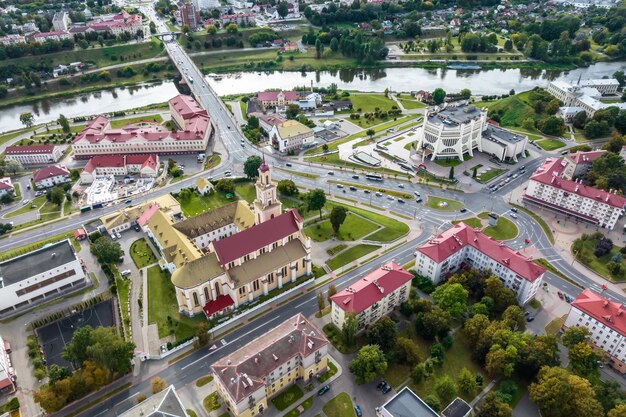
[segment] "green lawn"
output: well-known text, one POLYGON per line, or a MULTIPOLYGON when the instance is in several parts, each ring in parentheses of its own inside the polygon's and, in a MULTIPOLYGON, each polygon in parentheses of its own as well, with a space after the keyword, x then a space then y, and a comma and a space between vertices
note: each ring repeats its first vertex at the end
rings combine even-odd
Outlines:
MULTIPOLYGON (((348 212, 345 221, 341 226, 338 233, 337 238, 343 241, 354 241, 377 230, 380 226, 366 219, 352 213, 348 212)), ((322 242, 327 240, 334 236, 334 232, 329 219, 322 222, 310 226, 305 229, 305 233, 317 242, 322 242)))
POLYGON ((36 211, 46 202, 46 196, 42 195, 32 200, 27 204, 5 215, 5 218, 9 218, 21 215, 29 212, 36 211))
POLYGON ((248 202, 251 203, 256 199, 256 189, 254 183, 240 183, 235 185, 235 193, 248 202))
POLYGON ((130 334, 129 330, 131 326, 130 314, 128 309, 130 285, 131 283, 130 279, 126 279, 122 278, 117 268, 114 265, 113 269, 115 277, 116 284, 122 319, 123 323, 122 323, 125 330, 125 333, 130 340, 130 334))
POLYGON ((204 398, 203 403, 204 407, 209 413, 220 408, 220 404, 218 400, 218 397, 217 392, 213 392, 206 397, 204 398))
POLYGON ((140 269, 149 265, 156 263, 157 259, 152 250, 144 237, 133 242, 130 247, 130 254, 137 268, 140 269))
POLYGON ((325 263, 333 270, 335 270, 378 249, 381 247, 377 245, 373 245, 359 244, 348 249, 336 256, 332 258, 325 263))
POLYGON ((380 242, 391 242, 407 234, 409 231, 408 225, 395 219, 371 211, 342 204, 333 201, 326 204, 327 209, 331 210, 333 205, 337 205, 342 206, 352 212, 360 215, 373 222, 384 226, 384 228, 379 230, 371 235, 367 236, 368 240, 380 242))
POLYGON ((510 220, 503 216, 499 216, 496 227, 489 226, 484 229, 483 233, 494 238, 498 240, 509 240, 515 238, 518 234, 518 229, 514 223, 510 220))
POLYGON ((506 172, 506 170, 497 168, 491 168, 486 172, 477 176, 477 180, 483 183, 485 183, 502 174, 502 173, 506 172))
POLYGON ((403 107, 407 110, 409 110, 423 108, 427 107, 425 104, 416 100, 410 99, 399 98, 398 100, 399 100, 403 107))
POLYGON ((214 377, 212 375, 209 375, 202 377, 195 381, 197 382, 195 383, 197 387, 201 387, 213 381, 214 377))
MULTIPOLYGON (((582 263, 600 275, 612 281, 619 281, 625 279, 622 277, 616 277, 612 276, 606 266, 616 254, 620 254, 619 250, 620 248, 614 245, 611 251, 607 254, 597 258, 594 253, 595 249, 595 240, 590 239, 583 242, 581 253, 576 253, 576 258, 582 263)), ((626 269, 626 262, 622 257, 621 266, 626 269)))
POLYGON ((186 409, 186 411, 189 416, 190 417, 197 417, 197 413, 194 410, 190 409, 186 409))
POLYGON ((69 238, 72 242, 76 241, 72 238, 73 234, 73 231, 71 231, 49 237, 49 238, 36 242, 11 249, 6 251, 0 252, 0 260, 5 260, 30 252, 38 249, 48 244, 53 243, 69 238))
POLYGON ((558 317, 553 320, 545 326, 545 330, 546 334, 551 335, 556 335, 560 330, 564 323, 566 319, 567 315, 565 315, 561 317, 558 317))
POLYGON ((39 209, 40 214, 60 213, 62 208, 57 205, 50 202, 46 201, 43 206, 39 209))
POLYGON ((239 101, 239 103, 241 111, 242 116, 244 120, 248 120, 247 111, 247 103, 243 102, 244 101, 239 101))
POLYGON ((393 100, 384 96, 384 94, 370 93, 360 94, 362 93, 352 93, 349 98, 353 105, 353 110, 358 111, 363 113, 374 112, 377 107, 382 111, 388 111, 396 104, 393 100))
POLYGON ((286 414, 285 413, 285 417, 296 417, 300 415, 301 414, 299 410, 301 406, 305 411, 311 407, 313 403, 314 397, 310 397, 307 399, 298 405, 300 406, 295 408, 286 414))
POLYGON ((462 219, 460 220, 452 221, 452 224, 457 224, 461 222, 463 222, 469 225, 470 227, 475 228, 482 228, 482 223, 480 218, 475 217, 471 217, 471 218, 462 219))
POLYGON ((216 154, 212 155, 207 155, 205 159, 204 168, 204 170, 208 170, 213 168, 219 165, 221 160, 221 156, 216 154))
POLYGON ((161 269, 156 265, 149 268, 147 277, 148 285, 148 322, 151 324, 156 323, 158 328, 159 337, 162 338, 170 334, 174 334, 177 341, 193 336, 198 325, 206 322, 206 318, 202 314, 192 318, 181 315, 178 310, 178 305, 175 294, 175 289, 172 283, 168 272, 159 270, 161 269))
POLYGON ((333 362, 329 360, 328 363, 328 368, 327 372, 317 379, 321 383, 323 383, 329 379, 336 374, 338 370, 334 363, 333 362))
POLYGON ((440 198, 435 196, 428 196, 426 204, 427 207, 437 210, 446 210, 448 211, 459 210, 463 207, 463 203, 455 200, 449 199, 440 198), (445 201, 448 205, 445 207, 441 207, 439 204, 445 201))
POLYGON ((547 151, 551 151, 565 146, 565 143, 559 140, 555 139, 546 139, 535 142, 540 146, 540 147, 547 151))
POLYGON ((356 413, 354 409, 354 406, 350 397, 346 392, 343 392, 338 395, 332 399, 323 406, 323 410, 327 417, 356 417, 356 413))
POLYGON ((293 385, 288 388, 273 398, 271 400, 272 404, 280 411, 284 410, 303 396, 304 394, 298 385, 293 385))
POLYGON ((390 363, 383 377, 394 388, 398 389, 401 385, 410 375, 411 370, 410 366, 404 364, 394 363, 390 363))
POLYGON ((0 144, 2 144, 11 140, 21 135, 32 132, 36 129, 36 127, 32 127, 30 128, 26 128, 13 131, 5 133, 1 135, 0 136, 0 144))
POLYGON ((227 199, 225 195, 220 192, 215 191, 206 196, 201 196, 194 192, 191 197, 185 201, 178 200, 181 204, 181 209, 186 217, 192 217, 210 210, 228 204, 236 199, 227 199))
POLYGON ((114 120, 110 122, 112 128, 120 128, 129 124, 144 121, 148 121, 160 123, 163 121, 162 117, 158 114, 147 116, 139 116, 130 118, 114 120))

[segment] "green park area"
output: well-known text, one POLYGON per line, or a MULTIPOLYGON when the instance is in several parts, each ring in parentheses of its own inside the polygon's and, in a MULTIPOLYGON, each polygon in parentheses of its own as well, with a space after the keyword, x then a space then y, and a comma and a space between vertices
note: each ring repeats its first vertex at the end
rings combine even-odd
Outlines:
POLYGON ((621 252, 620 247, 613 245, 611 241, 603 236, 599 231, 592 234, 584 234, 579 238, 575 240, 571 247, 571 250, 577 260, 598 274, 612 281, 622 281, 626 279, 626 262, 621 252))
POLYGON ((332 258, 325 263, 333 270, 335 270, 372 252, 380 248, 380 246, 376 245, 362 244, 358 244, 347 249, 341 252, 336 256, 332 258))
POLYGON ((470 217, 472 218, 467 218, 459 220, 452 221, 452 224, 457 224, 461 222, 463 222, 473 228, 482 228, 482 221, 480 218, 474 217, 470 217))
POLYGON ((175 197, 181 204, 181 209, 184 215, 189 218, 203 213, 207 211, 225 205, 235 200, 227 198, 222 192, 214 191, 207 195, 200 195, 193 190, 188 198, 182 198, 181 194, 175 195, 175 197))
MULTIPOLYGON (((343 241, 353 241, 361 238, 377 230, 380 226, 356 214, 348 212, 345 221, 341 226, 337 235, 336 238, 343 241)), ((305 229, 305 233, 317 242, 322 242, 327 240, 334 236, 334 232, 331 224, 329 220, 324 221, 310 226, 305 229)))
POLYGON ((245 183, 237 183, 235 186, 235 193, 243 199, 247 201, 248 203, 252 203, 256 198, 256 189, 254 184, 250 182, 245 183))
POLYGON ((518 234, 518 229, 516 225, 510 220, 503 216, 500 216, 495 227, 489 226, 483 229, 483 233, 497 240, 509 240, 515 238, 518 234))
POLYGON ((354 409, 354 405, 348 393, 342 392, 325 404, 323 407, 324 414, 328 417, 356 417, 356 413, 354 409))
POLYGON ((406 110, 409 110, 423 108, 428 107, 423 103, 413 99, 403 98, 398 98, 398 100, 406 110))
POLYGON ((547 151, 550 151, 558 149, 565 146, 565 143, 557 139, 543 139, 545 140, 540 140, 536 142, 541 148, 547 151))
POLYGON ((145 122, 152 122, 159 123, 163 122, 163 118, 159 114, 150 115, 140 116, 129 118, 112 120, 110 123, 112 128, 120 128, 127 125, 132 123, 145 122))
POLYGON ((485 172, 480 174, 476 177, 479 182, 485 183, 497 177, 505 172, 506 172, 506 170, 498 168, 491 168, 485 172))
POLYGON ((391 99, 382 94, 370 93, 351 93, 349 98, 353 105, 353 110, 362 113, 366 113, 375 112, 376 110, 385 111, 391 110, 396 103, 391 99))
POLYGON ((426 206, 433 209, 438 210, 450 211, 459 210, 463 207, 463 203, 456 200, 446 198, 442 198, 434 196, 428 196, 427 203, 426 201, 426 206))
POLYGON ((145 238, 141 238, 133 242, 130 247, 130 254, 137 268, 140 269, 149 265, 151 265, 157 262, 157 259, 145 238))
POLYGON ((271 399, 272 404, 280 411, 284 410, 294 403, 304 395, 303 391, 301 389, 298 385, 292 385, 284 391, 271 399))

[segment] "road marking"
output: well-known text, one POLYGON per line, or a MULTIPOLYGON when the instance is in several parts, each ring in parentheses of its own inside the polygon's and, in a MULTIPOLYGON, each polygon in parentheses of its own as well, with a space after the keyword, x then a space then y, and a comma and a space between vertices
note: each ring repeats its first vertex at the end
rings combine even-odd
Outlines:
POLYGON ((108 408, 103 411, 93 416, 94 417, 96 417, 102 414, 107 412, 108 411, 110 410, 108 408))
POLYGON ((312 301, 313 301, 312 297, 311 299, 309 299, 293 307, 297 308, 303 305, 312 301))
POLYGON ((119 402, 118 404, 120 404, 126 401, 131 399, 136 396, 140 394, 140 392, 138 392, 136 393, 131 395, 125 399, 119 402))

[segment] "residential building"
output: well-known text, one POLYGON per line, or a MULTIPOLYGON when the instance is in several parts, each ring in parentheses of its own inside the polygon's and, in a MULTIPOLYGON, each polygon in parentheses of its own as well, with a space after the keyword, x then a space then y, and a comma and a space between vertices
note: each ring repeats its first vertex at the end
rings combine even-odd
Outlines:
POLYGON ((240 25, 243 23, 247 24, 251 24, 255 23, 256 15, 255 13, 247 13, 225 14, 219 16, 223 27, 231 23, 236 23, 234 24, 240 25))
POLYGON ((363 331, 371 324, 389 313, 402 303, 408 300, 411 286, 412 274, 406 271, 397 263, 390 261, 331 297, 331 317, 332 323, 341 330, 347 313, 354 313, 358 320, 358 332, 363 331))
POLYGON ((108 118, 104 116, 99 116, 90 121, 83 130, 77 135, 72 144, 73 152, 76 158, 86 158, 97 155, 144 154, 169 154, 204 153, 214 132, 213 123, 205 110, 201 108, 195 100, 189 96, 179 95, 170 100, 169 104, 172 118, 181 130, 175 131, 170 131, 157 123, 149 122, 132 123, 119 129, 112 128, 108 118))
POLYGON ((28 146, 10 146, 5 149, 5 160, 15 160, 24 166, 33 165, 42 165, 57 162, 63 154, 63 150, 62 147, 53 145, 32 145, 28 146))
POLYGON ((52 21, 53 26, 55 31, 64 32, 68 31, 70 24, 72 23, 68 13, 64 11, 59 11, 54 14, 52 21))
POLYGON ((405 387, 383 405, 376 409, 376 417, 405 417, 409 416, 414 417, 439 417, 439 415, 408 387, 405 387))
POLYGON ((284 107, 288 104, 299 99, 299 94, 295 91, 265 91, 263 92, 259 92, 257 96, 258 101, 260 102, 265 109, 269 108, 284 107))
POLYGON ((16 388, 15 385, 16 376, 10 358, 9 354, 11 350, 9 342, 5 341, 1 336, 0 338, 0 393, 4 394, 5 393, 14 392, 16 388))
POLYGON ((283 46, 283 51, 286 52, 298 52, 299 50, 298 44, 297 43, 292 41, 287 41, 289 42, 285 42, 283 46))
POLYGON ((198 9, 201 10, 208 10, 219 9, 221 3, 217 0, 197 0, 196 3, 198 9))
POLYGON ((180 9, 181 18, 183 25, 187 25, 192 30, 196 29, 203 24, 200 19, 199 12, 195 5, 191 2, 185 2, 180 9))
POLYGON ((10 259, 0 263, 0 318, 4 318, 30 309, 37 305, 50 301, 84 286, 86 282, 86 276, 80 261, 69 240, 64 240, 10 259))
POLYGON ((479 270, 489 270, 501 280, 505 286, 515 292, 519 304, 524 305, 534 297, 541 284, 545 269, 517 251, 471 227, 464 222, 460 222, 434 238, 427 241, 416 249, 416 259, 415 270, 418 274, 427 278, 437 284, 455 272, 463 266, 475 268, 479 270))
POLYGON ((293 103, 299 106, 303 110, 310 111, 314 111, 317 107, 321 105, 322 101, 322 98, 320 94, 315 92, 313 92, 303 96, 299 97, 298 99, 293 101, 293 103))
POLYGON ((287 121, 287 119, 278 114, 274 113, 270 114, 254 113, 254 114, 259 120, 259 125, 265 132, 269 133, 275 125, 279 125, 287 121))
POLYGON ((51 165, 51 166, 39 169, 33 173, 32 178, 36 189, 53 187, 56 185, 65 183, 71 181, 70 176, 70 172, 64 165, 51 165))
POLYGON ((298 151, 314 141, 314 133, 310 128, 295 120, 287 120, 286 122, 273 126, 269 133, 269 138, 273 147, 281 152, 289 152, 298 151))
POLYGON ((88 27, 97 32, 108 32, 116 36, 125 32, 134 36, 139 30, 143 30, 143 22, 140 14, 130 14, 123 9, 121 12, 106 19, 95 22, 89 22, 88 27))
POLYGON ((325 371, 328 365, 328 341, 322 331, 313 324, 303 315, 299 313, 238 350, 220 359, 211 366, 217 392, 229 412, 236 417, 249 417, 261 414, 268 409, 268 400, 301 380, 306 384, 325 371))
POLYGON ((123 413, 119 414, 119 417, 188 417, 186 409, 176 391, 174 386, 170 385, 169 387, 147 398, 123 413))
POLYGON ((10 177, 3 177, 5 178, 0 178, 0 197, 4 195, 4 194, 8 194, 13 195, 15 191, 15 190, 10 177))
POLYGON ((12 34, 2 37, 0 37, 0 44, 5 45, 3 46, 15 45, 23 43, 26 43, 26 39, 25 36, 16 34, 12 34))
POLYGON ((558 158, 548 158, 531 176, 523 198, 525 202, 559 212, 608 229, 613 229, 619 218, 623 215, 626 204, 626 199, 615 192, 606 191, 582 184, 582 180, 569 180, 564 174, 565 170, 568 165, 568 161, 558 158))
POLYGON ((142 177, 154 178, 158 175, 159 165, 159 158, 157 154, 138 154, 136 155, 109 155, 95 156, 90 159, 81 172, 80 177, 81 183, 88 184, 92 183, 97 177, 110 176, 118 176, 136 174, 142 177))
POLYGON ((73 35, 66 31, 54 31, 50 32, 33 33, 26 38, 33 42, 37 42, 42 43, 48 41, 54 41, 73 40, 73 35))
POLYGON ((608 356, 608 364, 622 374, 626 374, 626 308, 621 303, 615 302, 589 289, 585 289, 571 304, 570 310, 564 324, 564 328, 573 327, 587 327, 590 333, 590 339, 596 347, 603 350, 608 356))
POLYGON ((195 187, 199 194, 204 195, 206 195, 210 193, 213 189, 214 188, 211 182, 207 179, 203 177, 201 177, 196 181, 195 186, 197 187, 195 187))
POLYGON ((109 233, 115 233, 125 231, 136 225, 142 228, 144 228, 151 217, 158 211, 160 211, 174 218, 180 217, 182 212, 180 207, 180 203, 170 194, 166 193, 147 202, 130 207, 125 207, 117 211, 104 216, 100 218, 103 229, 109 233))
MULTIPOLYGON (((581 82, 580 78, 576 84, 572 84, 566 81, 558 80, 550 82, 547 91, 555 97, 564 103, 565 108, 571 107, 583 110, 587 113, 588 117, 593 117, 596 111, 602 109, 609 107, 617 107, 621 110, 626 110, 626 103, 605 103, 600 100, 603 95, 607 95, 616 94, 619 84, 617 80, 611 79, 585 80, 581 82)), ((561 108, 559 114, 572 118, 572 114, 575 110, 561 108)))
POLYGON ((575 178, 585 178, 592 166, 593 161, 606 154, 607 150, 596 150, 587 152, 579 151, 566 154, 563 160, 566 164, 563 171, 563 178, 571 180, 575 178))

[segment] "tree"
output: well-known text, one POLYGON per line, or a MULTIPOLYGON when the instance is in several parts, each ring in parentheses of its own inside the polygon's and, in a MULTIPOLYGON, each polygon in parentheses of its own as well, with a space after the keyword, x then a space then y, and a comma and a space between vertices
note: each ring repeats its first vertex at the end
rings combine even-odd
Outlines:
POLYGON ((356 337, 358 329, 358 319, 354 313, 347 313, 345 316, 341 331, 344 344, 349 347, 353 346, 356 342, 356 337))
POLYGON ((490 322, 487 316, 480 314, 476 314, 465 322, 463 330, 471 347, 475 347, 479 339, 482 332, 489 326, 490 322))
POLYGON ((123 256, 123 252, 119 243, 105 237, 101 237, 92 243, 90 248, 91 252, 96 258, 100 264, 110 264, 118 261, 123 256))
POLYGON ((23 125, 27 127, 31 127, 34 123, 34 117, 32 113, 30 112, 25 112, 20 114, 20 121, 23 125))
POLYGON ((215 187, 217 190, 226 194, 233 193, 235 192, 235 186, 233 180, 228 178, 223 178, 219 179, 215 187))
POLYGON ((190 200, 193 195, 193 193, 191 189, 187 188, 182 188, 178 193, 178 194, 177 198, 181 201, 185 202, 190 200))
POLYGON ((522 374, 528 376, 529 379, 533 379, 542 367, 547 366, 558 366, 560 362, 558 342, 556 337, 553 335, 548 335, 544 336, 536 336, 531 339, 530 342, 522 352, 522 363, 519 370, 522 374))
POLYGON ((418 313, 415 324, 418 332, 422 334, 425 338, 432 340, 436 337, 444 338, 450 329, 450 324, 451 318, 450 314, 437 306, 428 312, 418 313))
POLYGON ((323 294, 324 293, 318 293, 316 297, 317 302, 318 306, 318 309, 320 313, 324 310, 325 306, 326 300, 323 294))
POLYGON ((330 42, 330 48, 333 53, 337 52, 339 49, 339 42, 337 38, 335 37, 333 37, 330 42))
POLYGON ((327 145, 326 143, 322 145, 322 148, 323 152, 328 152, 329 148, 328 143, 327 145))
POLYGON ((454 166, 451 166, 450 168, 449 175, 449 179, 451 179, 451 180, 455 178, 454 166))
POLYGON ((376 133, 374 129, 368 129, 366 132, 366 133, 370 139, 371 140, 375 134, 376 133))
POLYGON ((492 391, 485 396, 485 398, 482 403, 479 411, 475 417, 512 417, 512 411, 511 407, 507 404, 499 400, 496 394, 492 391))
POLYGON ((446 96, 446 92, 441 88, 437 88, 433 91, 432 96, 432 98, 435 104, 442 104, 444 101, 446 96))
POLYGON ((307 195, 306 199, 308 210, 313 211, 319 211, 320 220, 322 216, 321 212, 326 202, 326 197, 324 191, 321 189, 312 189, 307 195))
POLYGON ((258 129, 260 125, 260 123, 259 118, 253 115, 250 115, 248 119, 248 126, 253 129, 258 129))
POLYGON ((316 59, 320 59, 322 54, 323 48, 323 44, 322 44, 320 39, 318 37, 315 42, 316 59))
POLYGON ((227 33, 231 34, 235 34, 238 32, 238 28, 237 24, 233 23, 231 23, 227 25, 225 29, 227 33))
POLYGON ((347 216, 347 209, 342 206, 334 206, 331 211, 329 219, 333 229, 335 235, 337 235, 339 231, 340 227, 344 222, 347 216))
POLYGON ((327 298, 329 303, 331 303, 331 297, 337 293, 337 289, 335 285, 331 285, 328 287, 327 294, 327 298))
POLYGON ((52 364, 48 369, 49 384, 53 384, 58 381, 69 377, 72 374, 68 368, 60 366, 56 364, 52 364))
POLYGON ((468 291, 460 284, 452 284, 446 283, 436 288, 434 292, 431 295, 437 305, 447 312, 453 317, 458 317, 466 311, 468 302, 468 291))
POLYGON ((474 375, 465 367, 460 370, 458 378, 458 387, 461 392, 469 396, 473 395, 478 387, 474 375))
POLYGON ((506 288, 499 278, 493 275, 485 280, 484 291, 484 295, 489 297, 495 301, 494 310, 497 312, 502 312, 510 305, 516 305, 516 297, 512 290, 506 288))
POLYGON ((384 316, 373 324, 371 325, 367 334, 368 344, 377 345, 386 353, 390 352, 396 343, 397 334, 396 323, 388 316, 384 316))
POLYGON ((46 194, 46 199, 52 203, 58 206, 62 206, 61 205, 65 199, 65 192, 63 188, 59 186, 56 186, 51 189, 48 190, 46 194))
POLYGON ((288 6, 287 2, 281 2, 277 4, 276 9, 276 10, 280 17, 284 19, 288 14, 288 6))
POLYGON ((410 375, 413 381, 417 384, 419 384, 423 379, 428 377, 429 375, 424 364, 425 363, 420 363, 416 365, 415 365, 411 371, 410 375))
POLYGON ((571 326, 566 329, 563 333, 561 337, 561 341, 566 348, 570 348, 579 343, 583 343, 587 341, 590 334, 588 328, 583 326, 579 327, 571 326))
POLYGON ((135 344, 131 342, 126 342, 122 337, 118 335, 114 328, 108 327, 96 327, 91 334, 91 342, 87 349, 89 359, 116 374, 124 374, 129 372, 132 367, 131 361, 134 355, 135 344))
POLYGON ((166 381, 160 377, 156 376, 156 377, 152 378, 150 382, 152 394, 156 394, 164 390, 167 386, 166 381))
POLYGON ((0 99, 3 98, 5 98, 8 94, 8 88, 4 85, 0 85, 0 99))
POLYGON ((206 346, 209 342, 211 338, 211 334, 209 332, 209 328, 208 323, 203 322, 197 326, 196 331, 196 338, 194 341, 194 347, 199 348, 206 346))
POLYGON ((72 336, 70 341, 65 347, 62 353, 62 358, 72 363, 76 367, 80 367, 87 358, 88 358, 87 349, 91 342, 91 336, 93 328, 89 326, 85 326, 77 329, 72 336))
POLYGON ((607 417, 626 417, 626 404, 620 404, 608 412, 607 417))
POLYGON ((522 127, 526 129, 531 130, 535 128, 535 121, 532 117, 528 117, 522 121, 522 127))
POLYGON ((277 185, 277 189, 281 194, 289 196, 295 196, 299 194, 299 191, 295 183, 291 180, 280 180, 277 185))
POLYGON ((574 117, 572 122, 574 127, 580 129, 584 129, 585 126, 587 121, 587 115, 586 111, 579 111, 574 117))
POLYGON ((466 88, 464 89, 462 89, 459 94, 460 94, 461 97, 466 100, 470 99, 472 94, 471 90, 470 90, 466 88))
POLYGON ((247 158, 244 164, 244 172, 248 179, 253 179, 258 177, 258 171, 262 163, 261 157, 255 155, 247 158))
POLYGON ((292 120, 297 118, 300 112, 300 107, 296 104, 291 103, 287 105, 286 112, 286 116, 287 118, 292 120))
POLYGON ((568 350, 569 366, 572 372, 577 375, 582 377, 586 377, 592 374, 598 370, 598 362, 600 358, 587 343, 581 342, 571 346, 568 350))
POLYGON ((545 107, 545 112, 549 114, 549 115, 553 115, 557 113, 559 109, 560 105, 560 101, 557 99, 552 99, 545 107))
POLYGON ((599 416, 603 415, 602 405, 596 400, 594 391, 589 381, 576 375, 572 375, 565 369, 558 367, 544 367, 540 371, 536 382, 529 386, 530 399, 539 407, 542 417, 576 417, 599 416))
POLYGON ((502 316, 502 320, 506 323, 508 327, 515 331, 524 331, 526 322, 523 310, 519 306, 515 305, 510 305, 512 306, 507 307, 502 316))
POLYGON ((457 388, 453 380, 448 375, 444 375, 444 376, 438 379, 435 384, 435 391, 438 397, 441 399, 442 403, 447 404, 451 402, 456 396, 457 392, 457 388))
POLYGON ((409 338, 403 337, 397 337, 395 346, 396 358, 398 362, 412 366, 416 365, 420 360, 419 353, 419 349, 413 340, 409 338))
POLYGON ((378 345, 365 345, 360 349, 358 355, 349 363, 349 369, 355 376, 356 382, 359 384, 368 383, 374 380, 378 376, 383 375, 387 368, 387 361, 384 354, 378 345))
POLYGON ((215 25, 208 25, 207 28, 207 34, 211 35, 215 35, 217 33, 217 29, 215 25))
POLYGON ((512 39, 507 39, 504 44, 504 49, 507 51, 511 51, 513 48, 513 44, 511 40, 512 39))
POLYGON ((565 127, 563 119, 555 116, 550 116, 541 123, 539 127, 542 132, 547 134, 556 136, 561 135, 565 127))
POLYGON ((62 113, 57 120, 62 129, 63 132, 65 133, 69 133, 70 131, 70 125, 68 120, 62 113))

